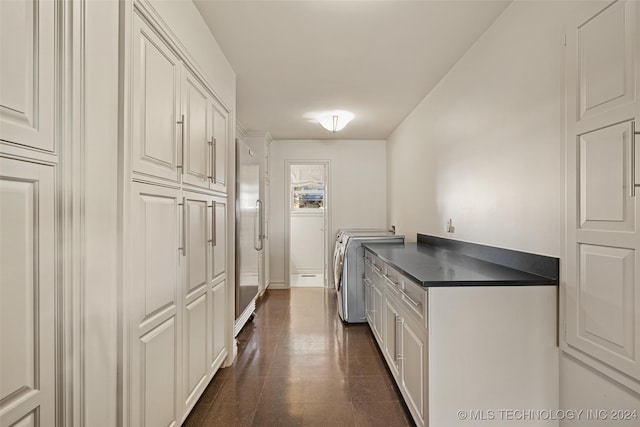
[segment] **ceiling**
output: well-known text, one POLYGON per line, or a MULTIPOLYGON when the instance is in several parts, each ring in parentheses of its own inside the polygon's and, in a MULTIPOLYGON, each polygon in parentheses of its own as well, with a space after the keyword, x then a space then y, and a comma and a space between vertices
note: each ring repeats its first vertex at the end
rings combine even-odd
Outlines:
POLYGON ((509 4, 511 0, 422 0, 376 0, 297 0, 291 1, 193 0, 237 75, 237 120, 250 130, 270 132, 274 139, 386 139, 400 123, 428 93, 509 4), (342 131, 334 134, 323 129, 305 116, 309 113, 328 111, 337 109, 352 111, 356 118, 342 131))

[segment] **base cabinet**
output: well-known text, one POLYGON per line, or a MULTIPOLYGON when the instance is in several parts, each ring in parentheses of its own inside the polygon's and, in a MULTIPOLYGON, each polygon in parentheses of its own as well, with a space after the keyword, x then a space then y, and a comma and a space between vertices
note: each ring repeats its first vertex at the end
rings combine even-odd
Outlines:
POLYGON ((556 344, 556 287, 549 286, 462 286, 422 288, 366 250, 365 255, 365 301, 368 322, 414 421, 417 426, 493 426, 497 425, 558 426, 558 420, 535 420, 491 419, 479 410, 492 411, 499 417, 501 408, 540 408, 557 409, 558 350, 556 344), (466 418, 459 417, 459 411, 465 411, 466 418))

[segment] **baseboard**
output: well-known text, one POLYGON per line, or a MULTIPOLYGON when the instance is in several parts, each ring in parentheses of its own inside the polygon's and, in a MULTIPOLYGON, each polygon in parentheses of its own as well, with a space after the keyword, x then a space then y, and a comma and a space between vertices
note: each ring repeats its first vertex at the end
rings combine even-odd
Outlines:
POLYGON ((270 282, 268 286, 268 289, 289 289, 290 287, 286 284, 283 282, 270 282))

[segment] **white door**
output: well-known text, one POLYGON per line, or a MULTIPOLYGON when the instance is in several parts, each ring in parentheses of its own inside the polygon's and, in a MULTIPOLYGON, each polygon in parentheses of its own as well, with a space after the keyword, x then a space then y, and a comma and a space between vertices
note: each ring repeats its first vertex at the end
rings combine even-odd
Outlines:
POLYGON ((210 337, 211 349, 209 359, 209 372, 212 373, 222 365, 227 355, 225 344, 226 339, 227 307, 227 299, 226 280, 223 279, 214 284, 211 289, 210 327, 210 337))
POLYGON ((640 239, 637 195, 635 194, 639 166, 635 155, 634 130, 638 131, 640 54, 639 9, 637 2, 620 0, 607 5, 589 3, 567 33, 567 198, 567 261, 565 310, 566 316, 566 340, 569 345, 635 378, 640 380, 640 239))
POLYGON ((211 269, 212 273, 211 280, 214 280, 225 274, 226 270, 227 239, 226 236, 227 223, 226 219, 227 205, 226 198, 218 197, 214 197, 211 206, 213 214, 212 223, 212 233, 211 244, 213 252, 212 263, 211 269))
POLYGON ((131 318, 130 333, 131 338, 130 389, 131 426, 170 426, 179 424, 182 407, 179 378, 180 355, 178 351, 179 341, 178 327, 181 323, 181 314, 178 303, 180 299, 179 249, 181 245, 178 232, 182 223, 180 214, 182 201, 178 190, 133 182, 131 197, 132 264, 133 268, 130 295, 131 318))
POLYGON ((427 360, 428 338, 422 326, 404 316, 400 321, 401 335, 399 339, 399 344, 401 348, 400 363, 400 367, 402 380, 401 383, 406 391, 406 403, 410 408, 412 413, 421 420, 420 424, 424 425, 426 396, 428 391, 427 386, 428 377, 427 372, 428 367, 427 360))
POLYGON ((0 422, 1 426, 55 425, 55 338, 58 328, 55 306, 56 272, 55 259, 56 248, 55 229, 55 175, 53 167, 9 159, 0 158, 0 325, 0 422))
POLYGON ((384 299, 384 328, 383 333, 384 337, 383 341, 384 345, 384 350, 388 359, 392 362, 388 364, 393 374, 393 375, 397 377, 398 373, 399 360, 398 359, 399 350, 398 345, 399 340, 397 338, 399 334, 398 327, 400 320, 399 314, 394 302, 389 298, 384 299))
POLYGON ((210 99, 210 104, 213 144, 213 156, 212 163, 213 169, 212 174, 213 178, 212 189, 225 193, 227 192, 227 153, 229 142, 229 112, 218 102, 214 99, 210 99))
POLYGON ((184 254, 185 268, 183 311, 184 315, 183 340, 183 372, 184 404, 187 411, 194 405, 205 387, 208 370, 207 353, 208 327, 207 323, 208 289, 207 260, 210 256, 210 236, 211 230, 209 218, 209 196, 184 191, 183 201, 185 218, 184 228, 186 232, 183 244, 186 249, 184 254))
POLYGON ((132 125, 133 129, 132 148, 132 165, 135 172, 177 181, 182 170, 182 157, 185 129, 182 118, 180 97, 181 79, 181 64, 178 58, 156 33, 146 23, 140 16, 134 14, 133 31, 133 102, 132 125))
POLYGON ((47 151, 54 151, 54 127, 55 113, 54 106, 55 52, 56 33, 55 24, 56 2, 46 1, 13 0, 0 2, 0 139, 6 141, 47 151))
POLYGON ((185 75, 183 88, 184 134, 184 175, 183 182, 201 187, 208 188, 213 179, 210 170, 212 144, 209 138, 210 129, 209 114, 209 95, 203 86, 191 72, 185 69, 185 75))

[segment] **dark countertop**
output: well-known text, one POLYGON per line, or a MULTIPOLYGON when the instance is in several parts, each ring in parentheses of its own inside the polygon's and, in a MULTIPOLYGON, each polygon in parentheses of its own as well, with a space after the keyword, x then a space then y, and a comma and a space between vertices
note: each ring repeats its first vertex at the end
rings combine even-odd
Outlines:
POLYGON ((415 243, 406 243, 402 244, 363 244, 364 247, 423 287, 452 286, 489 286, 558 285, 557 279, 538 275, 482 260, 434 246, 415 243))

